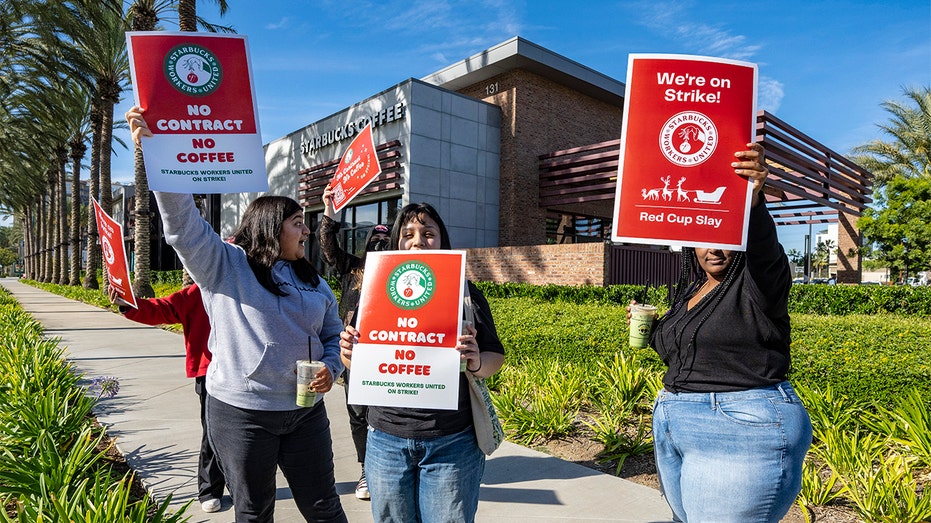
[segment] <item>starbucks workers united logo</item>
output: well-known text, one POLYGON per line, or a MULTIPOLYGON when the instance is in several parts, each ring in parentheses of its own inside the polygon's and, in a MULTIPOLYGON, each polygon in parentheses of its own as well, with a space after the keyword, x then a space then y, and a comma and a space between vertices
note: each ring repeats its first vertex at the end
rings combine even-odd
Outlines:
POLYGON ((222 69, 218 58, 206 48, 195 44, 181 44, 171 49, 164 59, 164 72, 167 79, 176 89, 185 94, 193 96, 204 96, 213 92, 219 87, 222 77, 222 69))
POLYGON ((388 297, 394 304, 403 309, 417 309, 422 307, 433 297, 435 289, 435 277, 433 272, 427 265, 417 261, 410 261, 401 264, 390 273, 387 283, 388 297))

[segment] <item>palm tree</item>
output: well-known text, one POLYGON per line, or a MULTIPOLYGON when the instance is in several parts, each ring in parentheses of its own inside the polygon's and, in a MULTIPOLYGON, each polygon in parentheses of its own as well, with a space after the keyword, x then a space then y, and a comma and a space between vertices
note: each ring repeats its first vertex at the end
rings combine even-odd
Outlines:
MULTIPOLYGON (((150 281, 151 222, 149 191, 141 146, 136 145, 134 152, 134 176, 136 188, 135 207, 136 224, 134 242, 135 266, 133 290, 136 295, 143 297, 155 296, 150 281)), ((170 6, 154 0, 137 0, 130 8, 129 13, 134 31, 155 31, 161 11, 170 6)), ((231 31, 231 29, 211 24, 197 17, 196 12, 196 0, 179 0, 177 4, 179 28, 183 31, 196 31, 198 23, 209 31, 231 31)), ((220 16, 224 15, 227 9, 226 0, 216 0, 220 7, 220 16)))
POLYGON ((69 142, 69 155, 72 165, 71 198, 70 233, 70 271, 68 285, 77 286, 81 285, 80 275, 82 246, 81 237, 81 225, 80 212, 81 206, 80 193, 80 183, 81 163, 87 151, 87 141, 90 137, 90 94, 82 91, 82 107, 73 113, 77 120, 71 122, 72 136, 69 142))
POLYGON ((899 176, 906 178, 931 177, 931 86, 902 89, 907 99, 906 103, 895 101, 887 101, 882 104, 883 108, 891 114, 890 122, 878 125, 884 132, 892 137, 892 141, 874 140, 868 143, 854 148, 852 160, 873 173, 876 177, 876 186, 881 187, 894 177, 899 176))
MULTIPOLYGON (((92 0, 81 1, 82 15, 90 27, 76 37, 75 46, 83 52, 89 72, 94 80, 94 94, 90 120, 92 133, 90 186, 91 196, 95 197, 105 212, 112 215, 112 197, 110 163, 113 147, 113 111, 127 85, 129 66, 124 33, 126 26, 123 19, 122 8, 118 2, 96 3, 92 0)), ((97 239, 97 225, 93 213, 89 213, 88 228, 88 261, 84 284, 85 288, 98 289, 96 274, 100 264, 100 249, 97 239)))

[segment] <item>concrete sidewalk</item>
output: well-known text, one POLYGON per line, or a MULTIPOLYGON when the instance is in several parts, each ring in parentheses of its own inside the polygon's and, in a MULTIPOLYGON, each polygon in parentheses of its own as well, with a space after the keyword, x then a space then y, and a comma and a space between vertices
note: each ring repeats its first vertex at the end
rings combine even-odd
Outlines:
MULTIPOLYGON (((196 471, 201 432, 198 403, 192 381, 184 377, 184 349, 181 335, 135 323, 115 313, 61 297, 24 284, 13 278, 2 278, 0 284, 14 295, 24 309, 45 327, 47 336, 60 338, 69 358, 88 379, 104 375, 119 378, 120 390, 115 398, 102 400, 95 411, 99 420, 116 439, 118 448, 156 499, 163 500, 170 493, 175 508, 196 497, 196 471)), ((482 522, 589 522, 602 521, 652 523, 671 522, 671 512, 658 491, 543 454, 506 441, 487 462, 482 484, 477 521, 482 522)), ((360 472, 350 434, 343 391, 337 387, 325 397, 331 425, 337 489, 350 522, 373 522, 368 502, 355 499, 354 488, 360 472)), ((303 521, 291 498, 285 481, 279 472, 275 519, 283 523, 303 521)), ((196 500, 187 512, 191 522, 231 522, 235 518, 227 495, 220 513, 204 514, 196 500)))

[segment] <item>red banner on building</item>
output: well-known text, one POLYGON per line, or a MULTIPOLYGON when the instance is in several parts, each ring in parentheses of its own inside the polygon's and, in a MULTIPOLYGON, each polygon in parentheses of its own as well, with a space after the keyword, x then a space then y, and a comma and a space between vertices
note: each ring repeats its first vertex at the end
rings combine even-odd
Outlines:
POLYGON ((103 258, 106 265, 106 272, 108 279, 108 284, 116 290, 120 298, 134 308, 137 307, 129 275, 129 268, 123 241, 123 230, 121 224, 115 221, 103 210, 95 199, 91 198, 94 210, 103 258))
POLYGON ((757 82, 756 64, 707 57, 647 54, 631 54, 629 60, 612 240, 618 242, 718 248, 745 250, 752 186, 746 179, 733 172, 734 152, 746 150, 746 143, 754 141, 757 82))
POLYGON ((349 403, 356 404, 445 409, 457 409, 460 366, 460 354, 455 348, 462 328, 462 307, 465 279, 465 251, 431 250, 427 251, 376 252, 367 254, 359 307, 357 327, 360 333, 358 343, 353 350, 349 403))
POLYGON ((371 123, 369 123, 352 141, 342 157, 330 184, 333 191, 333 202, 335 211, 338 212, 344 208, 373 181, 381 172, 380 166, 375 149, 371 123))

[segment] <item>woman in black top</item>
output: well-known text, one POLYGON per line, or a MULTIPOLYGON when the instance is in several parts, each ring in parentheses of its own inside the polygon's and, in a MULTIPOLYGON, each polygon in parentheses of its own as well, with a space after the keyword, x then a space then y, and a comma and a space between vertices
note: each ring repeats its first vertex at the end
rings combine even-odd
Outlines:
POLYGON ((657 470, 664 493, 678 522, 777 522, 788 512, 801 488, 801 466, 813 437, 807 412, 787 380, 790 363, 790 324, 787 305, 791 276, 787 258, 777 238, 774 221, 768 213, 761 190, 767 176, 762 146, 748 143, 749 150, 736 153, 735 172, 753 182, 753 191, 746 252, 684 247, 681 274, 673 304, 653 331, 650 343, 668 366, 654 409, 653 429, 657 470))
MULTIPOLYGON (((488 377, 498 372, 504 361, 504 349, 498 337, 487 301, 477 287, 467 280, 475 326, 467 326, 468 334, 459 336, 457 349, 465 363, 465 372, 460 373, 458 407, 454 410, 369 406, 367 417, 370 429, 367 440, 365 465, 375 521, 404 523, 425 521, 470 523, 474 520, 477 509, 481 477, 484 471, 485 455, 478 447, 473 422, 466 371, 478 378, 488 377)), ((406 205, 400 212, 392 228, 391 247, 402 250, 451 249, 450 240, 444 223, 434 208, 427 203, 406 205)), ((340 342, 344 363, 349 367, 358 330, 348 325, 340 342)))

